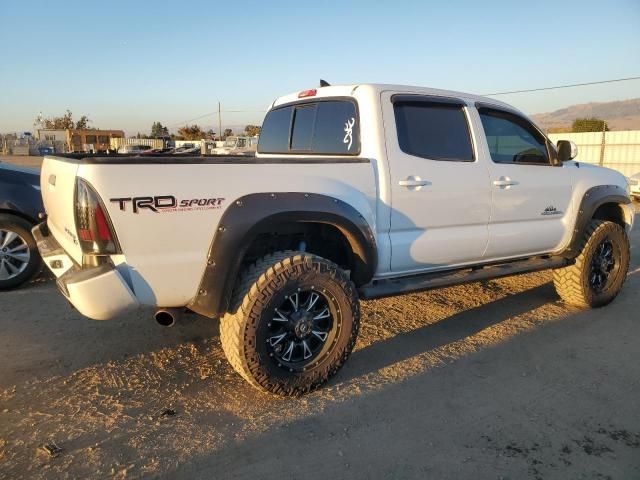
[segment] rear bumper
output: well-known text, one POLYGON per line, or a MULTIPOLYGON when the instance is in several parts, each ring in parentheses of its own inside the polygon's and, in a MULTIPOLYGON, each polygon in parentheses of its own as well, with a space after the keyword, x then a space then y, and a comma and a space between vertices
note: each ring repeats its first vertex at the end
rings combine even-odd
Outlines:
POLYGON ((122 276, 111 262, 94 267, 83 269, 69 257, 48 230, 46 223, 42 223, 33 228, 32 232, 44 262, 57 278, 56 282, 59 290, 82 315, 97 320, 108 320, 126 313, 131 313, 139 307, 138 301, 122 276))

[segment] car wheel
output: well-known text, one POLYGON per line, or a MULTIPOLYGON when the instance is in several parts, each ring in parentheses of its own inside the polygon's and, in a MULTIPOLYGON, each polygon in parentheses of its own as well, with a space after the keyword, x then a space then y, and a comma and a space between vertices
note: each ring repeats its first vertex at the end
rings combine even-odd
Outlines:
POLYGON ((630 249, 628 237, 624 228, 614 222, 599 220, 591 220, 583 239, 582 247, 573 265, 554 270, 553 274, 554 284, 557 292, 564 301, 575 306, 591 308, 604 306, 612 301, 620 291, 625 280, 630 260, 630 249))
POLYGON ((263 257, 243 275, 235 290, 230 311, 221 320, 221 342, 225 353, 233 368, 252 385, 264 391, 286 396, 299 395, 315 390, 322 385, 340 369, 351 353, 358 334, 360 310, 355 287, 345 272, 332 262, 320 257, 303 252, 285 251, 263 257))
POLYGON ((41 261, 34 238, 31 233, 31 224, 22 218, 5 214, 0 214, 0 290, 18 287, 32 278, 40 271, 41 261))

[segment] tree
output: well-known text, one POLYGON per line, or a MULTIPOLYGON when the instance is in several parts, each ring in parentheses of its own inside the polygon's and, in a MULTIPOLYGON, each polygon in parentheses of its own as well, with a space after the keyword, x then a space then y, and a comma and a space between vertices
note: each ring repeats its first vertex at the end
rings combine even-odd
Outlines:
POLYGON ((63 116, 57 117, 44 118, 40 118, 36 119, 36 124, 40 124, 43 128, 48 129, 73 129, 74 125, 72 117, 72 112, 67 109, 63 116))
POLYGON ((209 140, 214 140, 215 138, 216 133, 211 129, 207 130, 207 131, 205 135, 205 138, 209 140))
POLYGON ((82 115, 75 125, 75 129, 82 130, 92 129, 93 128, 88 125, 92 121, 86 115, 82 115))
POLYGON ((233 135, 233 130, 228 128, 224 130, 224 133, 223 138, 226 139, 228 137, 233 135))
POLYGON ((204 138, 205 134, 202 130, 198 125, 193 125, 191 126, 187 125, 182 127, 178 130, 178 136, 182 137, 185 140, 200 140, 204 138))
POLYGON ((261 131, 261 127, 260 126, 252 125, 246 125, 244 130, 247 136, 255 136, 259 135, 261 131))
POLYGON ((577 118, 573 121, 572 126, 572 132, 593 132, 610 131, 606 121, 593 117, 589 118, 577 118))
POLYGON ((73 118, 73 114, 68 108, 62 116, 46 118, 42 119, 40 114, 34 123, 46 129, 68 130, 79 129, 91 129, 93 128, 88 126, 91 121, 87 115, 82 115, 78 121, 74 123, 73 118))
POLYGON ((151 131, 151 137, 154 138, 167 138, 170 136, 169 133, 168 128, 162 125, 161 122, 155 122, 152 124, 151 131))

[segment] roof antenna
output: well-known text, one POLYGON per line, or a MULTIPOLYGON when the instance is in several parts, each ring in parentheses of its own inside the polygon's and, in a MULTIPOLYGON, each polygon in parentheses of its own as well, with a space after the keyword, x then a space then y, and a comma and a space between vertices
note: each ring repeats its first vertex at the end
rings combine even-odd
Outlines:
POLYGON ((320 87, 326 87, 331 85, 326 81, 322 79, 320 79, 320 87))

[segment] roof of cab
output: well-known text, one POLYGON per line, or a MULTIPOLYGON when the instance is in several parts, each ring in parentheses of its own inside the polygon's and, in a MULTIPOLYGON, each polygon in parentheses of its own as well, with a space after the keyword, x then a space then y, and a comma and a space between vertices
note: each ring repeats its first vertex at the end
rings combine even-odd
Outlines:
POLYGON ((475 102, 480 102, 489 103, 506 107, 515 110, 513 106, 490 97, 461 92, 433 88, 390 84, 355 84, 351 85, 333 85, 325 87, 315 87, 316 93, 313 97, 308 97, 298 98, 299 93, 306 90, 302 90, 277 98, 270 107, 272 108, 276 106, 293 102, 307 100, 311 98, 334 97, 347 97, 354 96, 355 91, 360 88, 368 88, 380 93, 387 91, 449 97, 459 98, 475 102))

